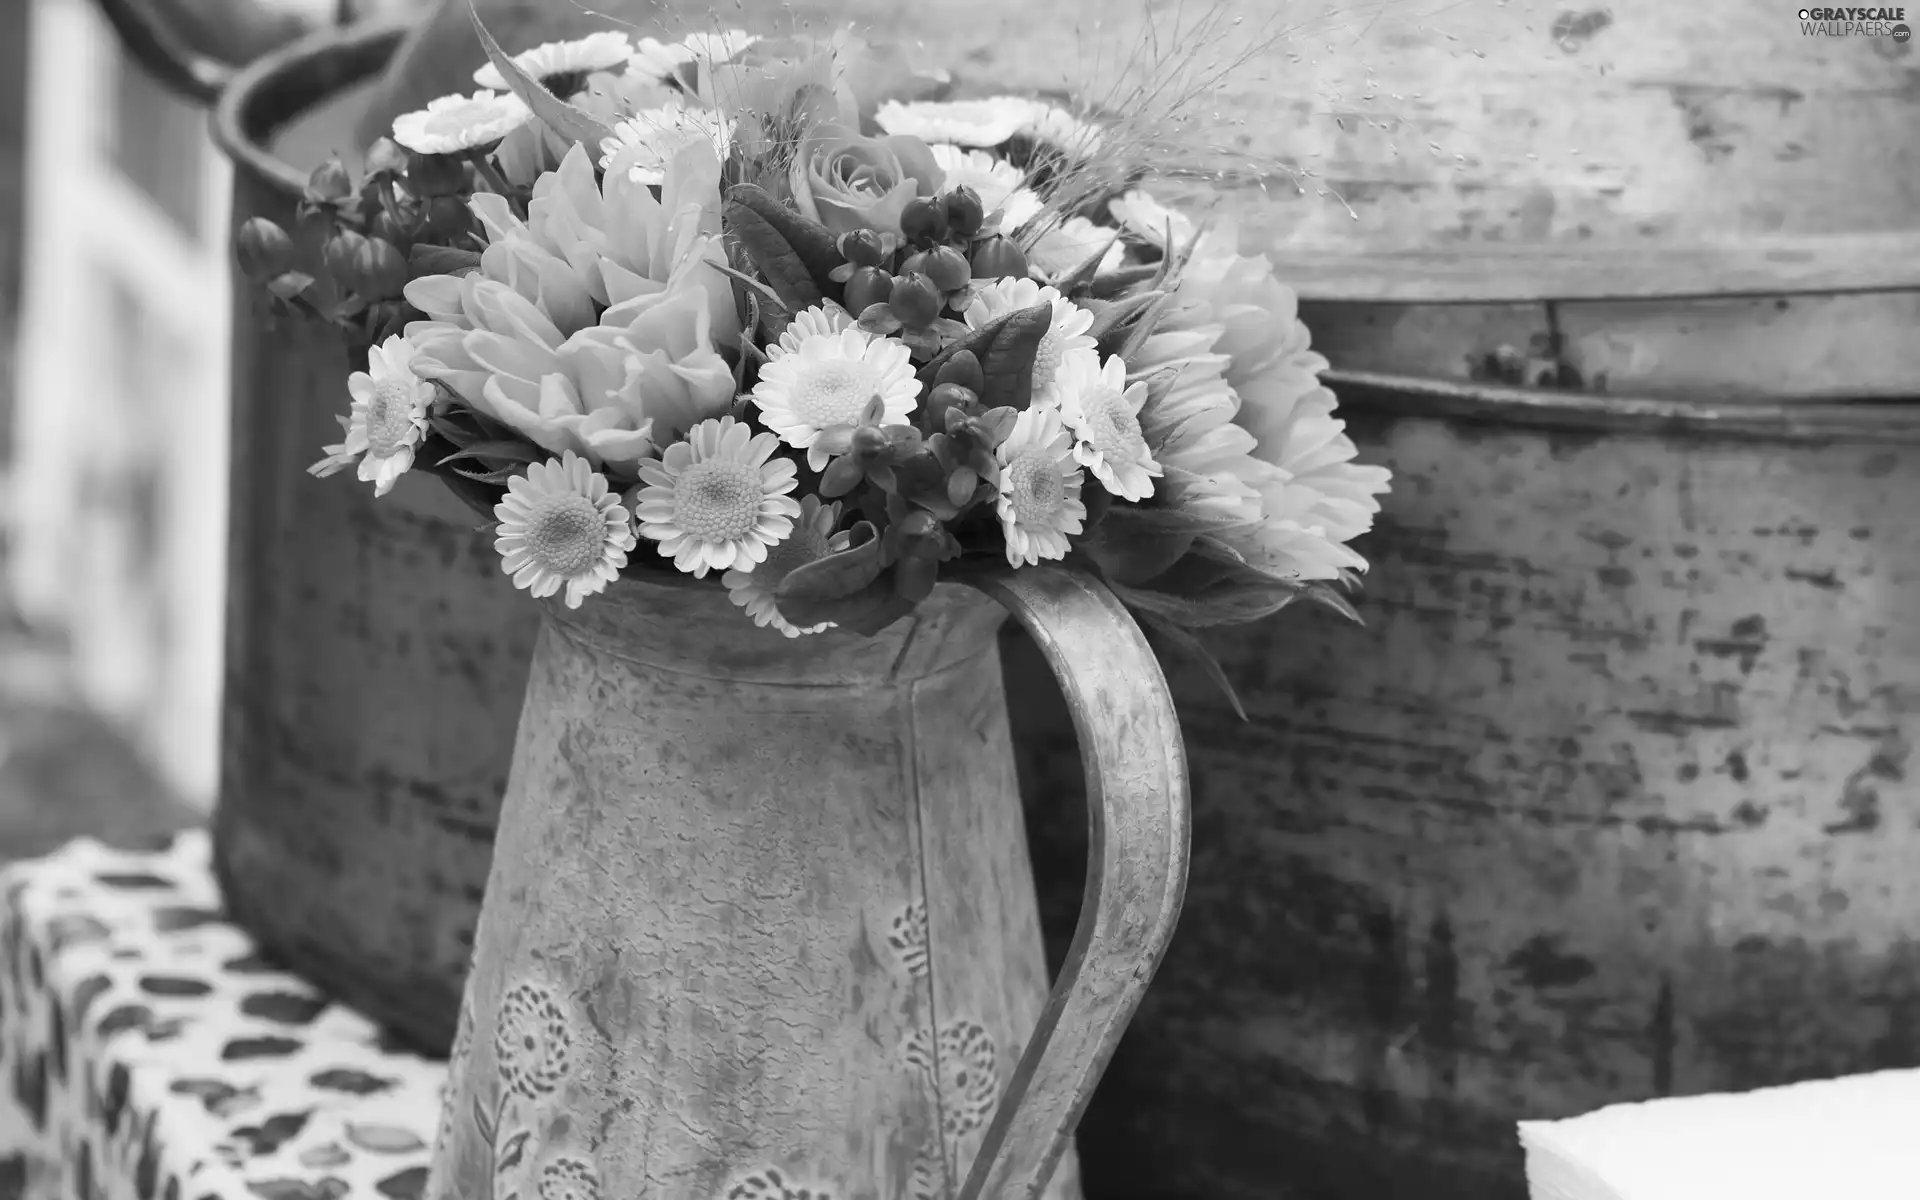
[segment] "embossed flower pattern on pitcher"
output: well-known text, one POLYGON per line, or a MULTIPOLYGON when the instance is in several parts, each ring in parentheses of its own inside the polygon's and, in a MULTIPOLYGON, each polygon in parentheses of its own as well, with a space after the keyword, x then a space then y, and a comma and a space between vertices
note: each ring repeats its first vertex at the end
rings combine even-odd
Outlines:
POLYGON ((530 1100, 553 1092, 567 1076, 573 1052, 573 1040, 566 1014, 544 988, 524 982, 514 985, 501 1000, 495 1032, 495 1052, 498 1069, 508 1090, 530 1100))
POLYGON ((763 1167, 736 1180, 722 1194, 722 1200, 836 1200, 836 1194, 831 1190, 812 1183, 802 1183, 777 1168, 763 1167))

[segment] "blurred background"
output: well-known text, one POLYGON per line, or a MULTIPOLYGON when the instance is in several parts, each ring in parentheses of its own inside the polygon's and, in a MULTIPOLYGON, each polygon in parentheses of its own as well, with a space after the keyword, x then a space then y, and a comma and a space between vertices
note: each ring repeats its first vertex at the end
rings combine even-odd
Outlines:
MULTIPOLYGON (((133 63, 91 0, 10 0, 0 5, 0 858, 39 853, 74 832, 134 829, 209 807, 215 791, 227 477, 228 285, 226 247, 229 166, 210 141, 206 111, 177 98, 133 63)), ((242 62, 253 45, 281 41, 286 24, 319 25, 340 17, 333 0, 282 0, 262 18, 230 22, 218 36, 242 62)), ((202 18, 219 22, 221 5, 198 4, 202 18)))

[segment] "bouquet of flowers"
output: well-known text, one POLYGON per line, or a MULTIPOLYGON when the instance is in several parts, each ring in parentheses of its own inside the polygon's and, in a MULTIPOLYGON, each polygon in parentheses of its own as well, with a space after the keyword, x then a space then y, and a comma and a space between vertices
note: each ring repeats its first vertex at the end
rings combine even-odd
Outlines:
POLYGON ((358 185, 336 160, 313 174, 301 215, 324 226, 323 277, 294 271, 288 234, 257 218, 238 237, 241 262, 282 308, 345 326, 365 351, 343 437, 312 470, 321 476, 352 467, 382 495, 409 469, 435 473, 490 521, 503 568, 520 588, 577 607, 622 574, 673 571, 717 581, 755 623, 795 637, 837 626, 872 634, 910 612, 945 574, 1064 560, 1096 574, 1148 625, 1194 649, 1193 627, 1257 619, 1304 595, 1352 615, 1343 595, 1366 565, 1347 543, 1370 527, 1389 473, 1357 463, 1290 291, 1263 257, 1242 255, 1231 223, 1204 225, 1149 196, 1123 114, 1096 115, 1021 97, 943 100, 944 76, 857 37, 759 38, 734 30, 668 43, 612 31, 507 56, 475 19, 489 59, 471 95, 450 95, 400 119, 369 152, 358 185))

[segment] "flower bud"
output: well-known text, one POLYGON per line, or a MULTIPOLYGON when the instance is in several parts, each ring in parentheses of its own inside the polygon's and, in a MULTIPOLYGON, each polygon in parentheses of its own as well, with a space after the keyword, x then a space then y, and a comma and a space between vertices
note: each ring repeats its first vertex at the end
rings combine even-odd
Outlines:
POLYGON ((292 264, 294 248, 290 238, 277 224, 263 217, 253 217, 241 226, 235 238, 235 254, 240 268, 247 277, 256 282, 263 282, 288 271, 292 264))
POLYGON ((924 272, 942 292, 954 292, 964 287, 971 281, 971 268, 965 256, 958 250, 950 246, 941 245, 926 253, 924 272))
POLYGON ((892 444, 887 434, 877 426, 861 426, 853 432, 850 457, 860 463, 868 465, 876 464, 889 457, 892 444))
POLYGON ((958 409, 962 414, 970 413, 978 401, 978 396, 972 389, 953 383, 940 383, 933 388, 926 400, 930 426, 938 431, 946 428, 946 413, 948 409, 958 409))
POLYGON ((838 248, 842 256, 850 263, 857 267, 878 268, 886 258, 886 245, 878 233, 870 229, 858 229, 842 235, 838 242, 838 248))
POLYGON ((443 155, 426 155, 416 153, 410 156, 407 172, 408 188, 417 195, 426 196, 457 195, 468 188, 468 166, 462 158, 443 155))
POLYGON ((374 142, 367 152, 365 165, 368 178, 393 178, 402 176, 406 173, 408 165, 408 153, 389 137, 381 137, 374 142))
POLYGON ((382 210, 374 216, 369 232, 372 236, 390 243, 404 253, 411 240, 407 232, 392 212, 382 210))
POLYGON ((961 349, 949 356, 936 373, 935 384, 954 383, 977 395, 984 388, 985 382, 984 370, 978 357, 973 351, 961 349))
POLYGON ((944 305, 943 293, 926 275, 914 273, 901 276, 895 283, 889 296, 888 303, 896 318, 909 328, 925 327, 935 319, 944 305))
POLYGON ((909 201, 903 208, 900 219, 902 232, 909 240, 919 242, 936 242, 945 239, 948 231, 948 218, 945 204, 941 201, 922 197, 909 201))
POLYGON ((365 242, 365 237, 357 231, 349 228, 340 228, 324 245, 322 255, 327 274, 342 287, 352 287, 355 279, 355 262, 361 244, 365 242))
POLYGON ((352 194, 353 183, 344 165, 338 157, 331 157, 312 172, 305 190, 308 201, 342 201, 352 194))
POLYGON ((917 554, 902 558, 895 566, 895 592, 906 602, 917 604, 927 599, 932 593, 938 581, 939 566, 937 557, 917 554))
POLYGON ((391 242, 378 237, 360 239, 360 245, 354 250, 352 279, 354 291, 365 297, 383 299, 400 296, 408 280, 408 269, 406 259, 391 242))
POLYGON ((902 540, 909 541, 936 537, 940 530, 940 523, 934 515, 924 510, 917 510, 910 513, 900 521, 896 527, 902 540))
POLYGON ((428 202, 426 211, 428 228, 437 236, 452 241, 465 235, 471 230, 473 222, 470 210, 465 201, 454 195, 439 195, 431 198, 428 202))
POLYGON ((853 314, 857 316, 873 305, 888 302, 895 282, 892 276, 878 267, 858 266, 844 288, 844 306, 853 314))
POLYGON ((974 253, 971 264, 973 279, 1026 278, 1029 274, 1029 266, 1026 257, 1017 244, 1003 236, 995 236, 982 244, 974 253))
POLYGON ((964 238, 971 238, 980 231, 985 215, 984 208, 977 191, 962 184, 945 195, 946 214, 951 232, 955 235, 964 238))

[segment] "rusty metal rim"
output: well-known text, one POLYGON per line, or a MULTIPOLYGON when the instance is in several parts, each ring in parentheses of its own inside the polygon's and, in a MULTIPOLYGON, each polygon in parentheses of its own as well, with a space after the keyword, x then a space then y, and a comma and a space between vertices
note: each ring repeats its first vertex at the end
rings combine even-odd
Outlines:
POLYGON ((263 144, 271 135, 344 88, 367 80, 383 67, 415 24, 409 20, 387 20, 357 25, 347 30, 323 30, 306 36, 254 62, 236 76, 222 94, 213 117, 214 138, 239 169, 249 171, 294 197, 304 192, 307 174, 274 156, 263 144))
POLYGON ((1834 402, 1828 401, 1716 407, 1702 402, 1601 393, 1557 392, 1372 372, 1331 370, 1322 377, 1340 397, 1343 406, 1358 411, 1408 417, 1435 417, 1452 422, 1502 425, 1572 433, 1683 436, 1698 440, 1793 442, 1798 444, 1920 442, 1920 403, 1909 401, 1834 402))

